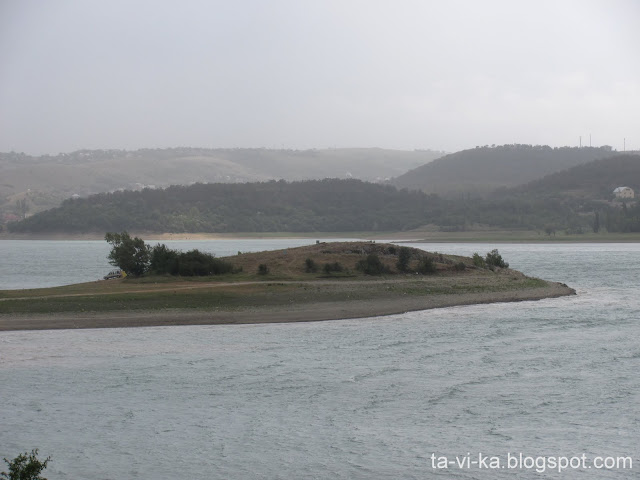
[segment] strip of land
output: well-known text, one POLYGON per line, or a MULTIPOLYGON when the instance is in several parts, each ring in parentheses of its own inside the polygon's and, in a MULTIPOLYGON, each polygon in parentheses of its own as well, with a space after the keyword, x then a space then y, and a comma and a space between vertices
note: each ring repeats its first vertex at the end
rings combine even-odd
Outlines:
POLYGON ((201 325, 302 322, 371 317, 460 305, 537 300, 575 294, 574 290, 563 284, 530 277, 509 268, 477 267, 471 258, 431 253, 406 247, 368 242, 338 242, 267 252, 241 254, 226 258, 236 269, 236 273, 200 278, 193 277, 153 276, 94 282, 45 289, 0 291, 0 331, 89 328, 112 328, 177 325, 201 325), (374 255, 382 274, 374 275, 363 273, 359 265, 374 255), (400 271, 398 265, 401 251, 409 255, 407 265, 400 271), (421 273, 425 259, 430 261, 431 271, 421 273), (258 275, 261 266, 267 266, 268 273, 258 275))
POLYGON ((543 299, 575 294, 574 290, 562 284, 550 283, 547 286, 514 291, 490 292, 455 294, 441 294, 381 299, 323 302, 242 309, 231 311, 212 311, 177 309, 154 311, 98 312, 69 312, 42 314, 18 314, 0 315, 0 331, 15 330, 29 330, 142 327, 155 326, 242 324, 304 322, 359 318, 398 314, 413 311, 454 306, 500 302, 511 302, 543 299))

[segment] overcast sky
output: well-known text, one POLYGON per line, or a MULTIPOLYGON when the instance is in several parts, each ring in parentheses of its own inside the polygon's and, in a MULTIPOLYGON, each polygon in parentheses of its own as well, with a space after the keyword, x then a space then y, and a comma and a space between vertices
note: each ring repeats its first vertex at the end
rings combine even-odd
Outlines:
POLYGON ((454 151, 479 145, 513 143, 563 145, 589 144, 589 134, 595 147, 606 143, 621 151, 625 136, 627 150, 640 147, 640 0, 496 0, 470 1, 390 0, 172 0, 0 0, 0 151, 21 151, 31 154, 68 152, 80 149, 132 149, 182 146, 294 148, 373 147, 454 151))

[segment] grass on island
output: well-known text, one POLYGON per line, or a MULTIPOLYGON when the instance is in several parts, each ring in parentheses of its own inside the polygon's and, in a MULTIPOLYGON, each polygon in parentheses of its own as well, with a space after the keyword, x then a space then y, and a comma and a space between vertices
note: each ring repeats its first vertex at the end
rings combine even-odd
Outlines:
POLYGON ((401 296, 417 296, 505 291, 544 287, 548 283, 508 269, 492 270, 474 267, 472 258, 433 253, 411 248, 409 268, 413 273, 399 273, 397 266, 400 248, 409 248, 396 245, 367 242, 338 242, 256 253, 244 253, 224 258, 242 271, 238 273, 204 277, 147 276, 94 282, 42 289, 0 291, 0 314, 56 313, 65 312, 153 311, 172 309, 195 309, 207 311, 234 311, 276 306, 301 305, 314 303, 393 298, 401 296), (376 255, 388 272, 381 275, 365 275, 356 265, 370 254, 376 255), (416 274, 419 263, 425 256, 431 259, 436 270, 430 274, 416 274), (340 265, 341 271, 324 272, 326 264, 340 265), (269 273, 259 274, 259 265, 266 265, 269 273), (316 267, 316 271, 310 271, 307 259, 311 259, 316 267))

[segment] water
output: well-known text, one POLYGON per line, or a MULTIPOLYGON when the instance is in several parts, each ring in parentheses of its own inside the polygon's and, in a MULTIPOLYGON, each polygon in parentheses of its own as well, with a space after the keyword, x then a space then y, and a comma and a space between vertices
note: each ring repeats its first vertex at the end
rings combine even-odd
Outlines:
MULTIPOLYGON (((638 478, 640 434, 640 301, 638 297, 640 244, 608 244, 604 245, 496 245, 505 259, 525 273, 568 283, 578 290, 579 296, 533 302, 456 307, 386 317, 318 323, 62 331, 9 332, 0 334, 0 458, 36 447, 54 459, 45 473, 48 479, 100 479, 288 479, 292 478, 347 479, 638 478), (431 456, 478 460, 478 454, 497 456, 505 467, 508 454, 533 457, 586 456, 586 468, 539 472, 534 469, 483 469, 471 463, 468 468, 433 469, 431 456), (634 469, 595 469, 591 463, 596 456, 632 456, 634 469)), ((429 245, 427 249, 450 253, 484 253, 493 246, 466 244, 429 245)))

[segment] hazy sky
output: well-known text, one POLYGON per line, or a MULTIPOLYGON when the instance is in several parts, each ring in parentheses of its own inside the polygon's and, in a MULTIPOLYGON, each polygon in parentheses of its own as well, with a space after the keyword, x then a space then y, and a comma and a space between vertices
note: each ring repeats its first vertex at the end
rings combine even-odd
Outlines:
POLYGON ((636 0, 482 0, 455 1, 407 0, 175 0, 0 0, 0 151, 22 151, 33 154, 66 152, 84 148, 129 149, 181 146, 294 148, 377 147, 404 149, 425 148, 453 151, 478 145, 513 143, 561 145, 588 145, 590 133, 594 146, 608 144, 622 151, 625 136, 627 149, 640 149, 640 1, 636 0))

